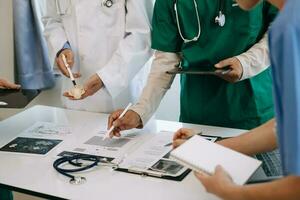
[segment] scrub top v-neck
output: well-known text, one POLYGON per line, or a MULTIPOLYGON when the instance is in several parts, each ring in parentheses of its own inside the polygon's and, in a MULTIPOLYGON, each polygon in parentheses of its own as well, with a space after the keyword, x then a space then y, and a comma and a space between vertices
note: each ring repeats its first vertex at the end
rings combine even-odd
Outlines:
MULTIPOLYGON (((199 14, 201 22, 201 35, 198 41, 194 42, 184 43, 178 31, 176 17, 174 9, 174 0, 157 0, 155 7, 153 19, 152 48, 160 51, 167 52, 182 53, 183 59, 184 67, 189 69, 204 66, 212 66, 222 60, 228 58, 238 55, 246 51, 261 39, 268 28, 269 24, 277 14, 277 10, 269 4, 265 2, 261 3, 251 11, 245 11, 235 5, 235 1, 231 0, 224 0, 223 12, 226 16, 226 23, 224 27, 218 26, 214 21, 219 11, 219 1, 205 0, 197 0, 199 14)), ((251 129, 265 122, 274 116, 273 100, 272 95, 272 83, 270 71, 268 69, 254 77, 232 84, 213 76, 181 75, 181 105, 180 122, 193 123, 247 129, 251 129)), ((193 1, 179 0, 177 4, 179 21, 182 32, 185 38, 193 38, 198 32, 198 26, 197 17, 193 1)))

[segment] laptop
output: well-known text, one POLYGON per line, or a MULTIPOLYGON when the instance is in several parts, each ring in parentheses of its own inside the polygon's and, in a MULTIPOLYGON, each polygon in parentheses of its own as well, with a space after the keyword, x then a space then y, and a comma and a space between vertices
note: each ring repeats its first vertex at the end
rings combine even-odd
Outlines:
POLYGON ((259 154, 254 157, 263 162, 263 164, 261 166, 254 174, 250 179, 248 182, 249 183, 258 183, 267 182, 282 178, 283 177, 283 173, 282 168, 280 154, 279 150, 276 150, 271 152, 259 154))

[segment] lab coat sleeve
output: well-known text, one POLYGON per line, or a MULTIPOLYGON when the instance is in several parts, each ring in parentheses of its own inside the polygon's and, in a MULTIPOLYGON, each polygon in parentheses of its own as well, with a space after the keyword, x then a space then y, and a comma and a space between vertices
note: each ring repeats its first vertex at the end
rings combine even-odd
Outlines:
POLYGON ((268 44, 268 38, 267 33, 266 33, 263 38, 246 52, 235 57, 240 61, 243 69, 243 74, 241 80, 243 80, 251 78, 257 75, 267 69, 270 65, 269 51, 268 44))
POLYGON ((142 94, 137 104, 131 107, 131 109, 140 115, 141 119, 144 126, 151 117, 158 107, 162 99, 167 91, 171 86, 173 82, 175 75, 170 75, 165 72, 173 69, 178 66, 181 59, 180 58, 179 54, 175 53, 170 53, 157 51, 155 54, 155 57, 153 61, 150 73, 148 77, 147 83, 143 90, 142 94))
POLYGON ((65 31, 63 26, 62 17, 58 14, 55 0, 47 0, 46 2, 46 6, 47 10, 46 11, 46 15, 42 17, 42 21, 44 25, 45 30, 44 31, 44 35, 48 46, 48 50, 50 61, 52 66, 56 64, 55 62, 56 54, 61 50, 68 40, 67 39, 65 31))
POLYGON ((107 65, 97 72, 98 75, 101 79, 109 93, 114 98, 120 94, 124 89, 128 87, 129 83, 135 76, 150 58, 153 54, 151 47, 151 21, 153 8, 153 4, 152 0, 127 0, 127 9, 125 29, 126 34, 123 40, 119 44, 118 48, 107 65))

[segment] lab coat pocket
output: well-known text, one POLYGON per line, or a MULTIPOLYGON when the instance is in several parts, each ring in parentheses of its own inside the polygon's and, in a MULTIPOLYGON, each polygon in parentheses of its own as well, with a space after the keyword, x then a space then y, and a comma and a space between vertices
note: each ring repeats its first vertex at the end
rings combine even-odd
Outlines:
POLYGON ((125 29, 125 23, 126 11, 125 0, 112 0, 112 4, 113 3, 111 7, 105 6, 105 2, 108 0, 103 0, 100 11, 101 13, 101 21, 104 23, 106 32, 108 36, 117 36, 124 35, 125 29))

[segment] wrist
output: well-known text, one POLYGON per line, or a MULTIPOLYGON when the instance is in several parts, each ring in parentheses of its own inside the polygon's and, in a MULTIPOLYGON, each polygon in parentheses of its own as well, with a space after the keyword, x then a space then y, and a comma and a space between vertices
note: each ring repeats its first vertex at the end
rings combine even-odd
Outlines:
POLYGON ((242 187, 240 186, 235 185, 231 185, 229 186, 224 186, 219 195, 219 197, 220 197, 225 200, 244 200, 242 193, 242 187))
POLYGON ((143 128, 143 125, 142 120, 139 114, 135 111, 131 109, 129 110, 131 111, 135 114, 136 118, 136 128, 141 129, 143 128))

